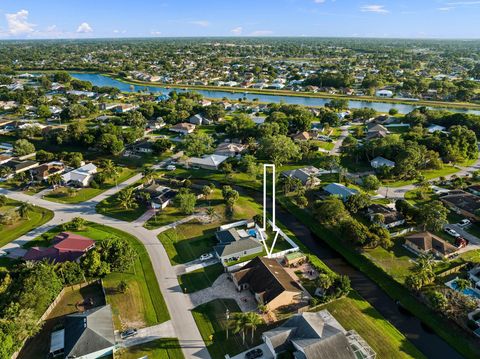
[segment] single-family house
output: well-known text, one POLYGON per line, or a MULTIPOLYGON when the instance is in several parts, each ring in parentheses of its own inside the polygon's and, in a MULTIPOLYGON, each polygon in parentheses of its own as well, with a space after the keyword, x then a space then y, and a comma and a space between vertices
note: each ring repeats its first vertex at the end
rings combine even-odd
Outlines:
POLYGON ((211 154, 213 155, 206 155, 200 158, 196 157, 192 157, 187 160, 187 162, 188 166, 201 168, 211 170, 218 170, 220 165, 230 157, 216 154, 211 154))
POLYGON ((49 247, 33 247, 28 250, 22 258, 26 261, 40 261, 44 259, 48 259, 58 263, 68 261, 76 261, 86 253, 95 247, 95 243, 92 239, 68 232, 62 232, 55 237, 52 241, 53 245, 49 247))
POLYGON ((0 152, 0 165, 3 165, 12 160, 13 158, 12 156, 5 154, 1 154, 0 152))
POLYGON ((331 183, 322 188, 328 195, 332 195, 340 197, 343 201, 346 201, 349 197, 358 193, 358 191, 354 189, 349 188, 341 184, 337 183, 331 183))
POLYGON ((125 113, 133 110, 137 108, 137 106, 133 104, 118 104, 120 105, 116 105, 112 110, 116 113, 125 113))
POLYGON ((215 233, 218 244, 214 247, 214 251, 222 263, 238 259, 245 256, 261 253, 263 252, 263 246, 258 239, 243 229, 229 228, 230 229, 220 230, 215 233))
POLYGON ((302 131, 304 132, 300 132, 292 136, 292 139, 296 141, 307 141, 311 139, 312 137, 310 133, 306 131, 302 131))
POLYGON ((46 163, 39 166, 31 170, 31 173, 34 179, 38 181, 43 181, 47 180, 50 176, 57 174, 60 174, 64 172, 65 168, 64 164, 62 162, 54 161, 52 162, 46 163))
POLYGON ((276 259, 271 259, 264 257, 256 257, 239 270, 231 274, 232 280, 238 291, 249 289, 254 295, 256 300, 259 304, 266 305, 268 309, 272 311, 284 306, 297 303, 301 300, 303 291, 300 286, 281 265, 276 259))
POLYGON ((141 140, 133 144, 131 148, 134 152, 144 154, 149 154, 154 152, 154 143, 145 139, 146 140, 141 140))
POLYGON ((197 114, 192 116, 189 118, 189 123, 197 125, 209 125, 213 123, 213 121, 212 120, 207 118, 201 114, 197 114))
POLYGON ((389 130, 384 126, 380 124, 376 123, 371 123, 367 125, 367 131, 368 133, 377 132, 382 132, 389 133, 389 130))
POLYGON ((186 135, 193 132, 195 129, 195 124, 187 123, 179 123, 169 128, 171 129, 168 129, 173 132, 179 133, 183 135, 186 135))
POLYGON ((155 209, 163 209, 167 207, 175 197, 178 192, 170 188, 154 182, 141 190, 144 192, 149 193, 150 197, 150 206, 155 209))
POLYGON ((329 311, 324 309, 318 312, 306 312, 294 315, 279 327, 267 331, 263 333, 262 338, 274 358, 279 357, 282 353, 289 352, 293 354, 292 358, 302 359, 375 359, 376 354, 373 350, 355 330, 346 331, 338 321, 331 315, 329 311))
POLYGON ((375 92, 375 96, 385 98, 389 98, 393 97, 394 94, 393 93, 391 90, 380 89, 375 92))
POLYGON ((230 157, 235 157, 241 155, 246 150, 247 146, 240 143, 232 143, 224 142, 220 144, 219 144, 215 150, 214 154, 218 155, 230 157))
POLYGON ((65 319, 64 328, 53 332, 51 336, 50 353, 51 357, 55 357, 60 355, 64 358, 89 359, 94 359, 103 357, 114 354, 115 348, 115 339, 111 308, 109 304, 88 310, 68 315, 65 319))
POLYGON ((394 168, 395 166, 395 162, 387 159, 383 157, 379 156, 376 156, 370 163, 372 168, 376 169, 384 167, 394 168))
POLYGON ((431 253, 440 258, 447 258, 451 256, 458 251, 458 248, 454 246, 448 242, 437 236, 427 231, 413 234, 405 237, 405 246, 417 253, 422 254, 431 253))
POLYGON ((67 185, 79 186, 83 187, 87 187, 93 179, 95 174, 97 173, 97 167, 92 163, 88 163, 76 169, 63 174, 62 177, 62 181, 67 185))
POLYGON ((430 133, 433 133, 438 131, 440 132, 444 132, 446 129, 446 127, 434 124, 432 124, 427 127, 427 131, 430 133))
POLYGON ((13 171, 16 174, 30 170, 38 166, 40 164, 36 161, 32 160, 23 160, 25 161, 17 160, 11 160, 6 163, 6 166, 10 167, 13 171))
POLYGON ((316 176, 319 174, 320 170, 313 166, 308 166, 301 168, 292 170, 284 171, 280 174, 285 177, 289 177, 298 179, 303 183, 301 184, 305 185, 315 186, 321 183, 320 179, 316 176))
POLYGON ((480 219, 480 216, 478 212, 480 209, 480 197, 468 192, 461 190, 455 190, 448 192, 448 194, 438 197, 445 205, 455 212, 471 219, 476 220, 480 219))
POLYGON ((469 192, 477 196, 480 196, 480 185, 471 185, 473 186, 469 186, 467 189, 469 192))
POLYGON ((383 205, 377 204, 371 204, 367 209, 367 214, 370 220, 371 221, 376 223, 384 228, 388 229, 403 225, 405 222, 405 217, 398 211, 389 207, 383 205), (381 221, 375 220, 377 214, 382 219, 381 221))

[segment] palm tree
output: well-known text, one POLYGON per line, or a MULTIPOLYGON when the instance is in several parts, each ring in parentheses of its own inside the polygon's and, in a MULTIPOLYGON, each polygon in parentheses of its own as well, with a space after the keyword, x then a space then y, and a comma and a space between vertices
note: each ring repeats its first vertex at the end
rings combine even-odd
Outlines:
POLYGON ((18 208, 17 210, 21 218, 24 219, 24 218, 29 219, 28 213, 33 210, 33 205, 27 202, 23 202, 18 208))
POLYGON ((120 207, 125 208, 123 209, 128 209, 136 207, 137 205, 134 195, 134 189, 130 187, 122 191, 118 194, 118 200, 120 207))
POLYGON ((111 178, 115 179, 115 184, 117 187, 118 169, 115 165, 115 163, 111 160, 105 160, 102 162, 102 166, 103 172, 106 176, 108 178, 113 179, 111 178))
POLYGON ((464 279, 457 279, 455 282, 458 290, 461 292, 462 292, 468 288, 469 288, 471 284, 470 283, 468 280, 464 279))
POLYGON ((51 175, 47 180, 50 185, 53 186, 58 185, 62 182, 62 178, 60 174, 58 173, 54 173, 56 174, 51 175))
POLYGON ((153 178, 153 174, 154 172, 152 168, 150 167, 146 167, 143 172, 144 179, 144 183, 148 184, 153 178))
POLYGON ((5 206, 7 202, 7 197, 3 195, 0 195, 0 207, 5 206))
POLYGON ((242 334, 242 339, 244 346, 245 344, 245 332, 248 325, 248 320, 246 314, 247 313, 235 313, 233 322, 234 326, 234 332, 237 333, 241 332, 242 334))
POLYGON ((207 210, 207 214, 209 217, 209 218, 211 222, 216 214, 216 212, 214 208, 212 207, 208 207, 207 210))
POLYGON ((254 312, 247 312, 246 314, 245 312, 246 322, 246 326, 250 328, 251 330, 251 340, 253 344, 254 333, 258 326, 262 324, 263 324, 263 320, 261 316, 258 314, 254 312))
POLYGON ((7 177, 13 173, 13 169, 9 167, 5 166, 0 166, 0 178, 4 178, 7 177))

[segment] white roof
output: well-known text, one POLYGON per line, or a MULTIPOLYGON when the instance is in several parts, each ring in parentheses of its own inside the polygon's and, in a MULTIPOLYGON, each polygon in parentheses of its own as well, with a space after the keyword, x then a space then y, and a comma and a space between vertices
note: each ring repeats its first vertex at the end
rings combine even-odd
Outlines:
POLYGON ((371 162, 372 167, 377 167, 384 166, 391 167, 395 167, 395 162, 387 159, 380 156, 379 156, 375 158, 371 161, 371 162))
POLYGON ((213 155, 208 155, 201 158, 193 157, 189 159, 190 164, 204 165, 213 166, 217 167, 228 158, 227 156, 212 154, 213 155))
POLYGON ((438 131, 444 131, 446 128, 443 126, 433 124, 427 127, 428 132, 432 133, 438 131))
POLYGON ((50 353, 52 353, 62 349, 64 349, 64 341, 65 331, 66 330, 62 329, 51 333, 51 336, 50 353))

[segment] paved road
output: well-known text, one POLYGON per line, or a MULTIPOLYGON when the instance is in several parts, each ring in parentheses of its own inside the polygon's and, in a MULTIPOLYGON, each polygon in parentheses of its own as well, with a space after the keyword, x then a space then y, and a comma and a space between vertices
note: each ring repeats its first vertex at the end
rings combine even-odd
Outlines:
POLYGON ((46 224, 8 244, 0 249, 12 253, 21 253, 21 246, 56 225, 70 221, 74 217, 80 216, 88 221, 94 222, 117 228, 134 236, 143 243, 148 253, 160 288, 168 309, 175 335, 179 340, 183 352, 186 358, 200 358, 209 359, 210 357, 193 317, 189 308, 191 304, 188 299, 182 292, 174 269, 171 265, 165 249, 157 238, 158 230, 154 231, 147 230, 142 224, 125 222, 96 213, 95 205, 105 198, 114 194, 126 186, 141 178, 138 174, 125 182, 88 201, 78 204, 64 204, 52 202, 22 193, 0 189, 0 193, 12 199, 31 203, 54 211, 54 218, 46 224))
POLYGON ((338 139, 335 141, 333 149, 330 152, 331 155, 339 155, 340 153, 341 147, 345 138, 349 135, 349 130, 350 126, 348 125, 340 127, 340 128, 342 131, 338 139))

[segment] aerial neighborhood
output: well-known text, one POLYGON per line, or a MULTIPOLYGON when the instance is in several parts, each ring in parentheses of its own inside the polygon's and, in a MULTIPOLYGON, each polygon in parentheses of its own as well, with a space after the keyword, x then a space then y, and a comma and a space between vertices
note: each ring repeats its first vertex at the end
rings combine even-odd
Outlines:
POLYGON ((293 38, 247 38, 239 40, 229 38, 88 40, 0 42, 0 358, 243 358, 349 359, 400 358, 480 358, 480 165, 478 137, 480 133, 480 63, 478 42, 328 39, 306 38, 301 47, 293 38))

